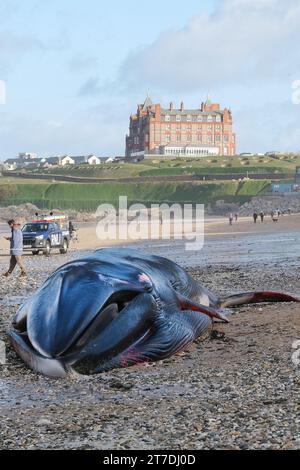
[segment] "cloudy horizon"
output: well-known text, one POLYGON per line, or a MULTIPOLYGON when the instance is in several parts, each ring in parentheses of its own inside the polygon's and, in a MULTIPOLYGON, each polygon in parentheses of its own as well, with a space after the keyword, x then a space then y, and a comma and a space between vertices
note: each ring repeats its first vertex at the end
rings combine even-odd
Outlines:
POLYGON ((0 0, 1 27, 0 32, 0 95, 0 160, 15 156, 18 152, 31 151, 41 155, 97 153, 101 156, 124 154, 125 135, 128 131, 129 116, 149 93, 152 99, 166 107, 171 101, 178 106, 182 100, 188 108, 197 108, 209 93, 212 100, 232 109, 238 152, 300 151, 300 99, 293 99, 300 88, 300 51, 297 47, 300 39, 300 0, 203 0, 199 6, 199 0, 190 0, 183 5, 179 0, 153 1, 147 9, 137 0, 111 0, 109 4, 95 0, 56 0, 40 2, 36 0, 0 0), (5 103, 3 97, 5 87, 5 103))

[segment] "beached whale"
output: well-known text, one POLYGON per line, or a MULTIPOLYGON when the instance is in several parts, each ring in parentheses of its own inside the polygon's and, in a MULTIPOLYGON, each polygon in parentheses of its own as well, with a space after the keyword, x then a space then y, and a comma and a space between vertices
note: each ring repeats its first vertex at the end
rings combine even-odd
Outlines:
POLYGON ((87 257, 67 263, 54 272, 34 294, 19 309, 13 320, 13 328, 9 333, 11 342, 15 350, 25 363, 34 370, 50 377, 64 377, 69 371, 74 370, 82 374, 95 374, 115 368, 126 367, 146 362, 164 359, 184 349, 211 326, 213 319, 227 321, 227 307, 248 303, 276 301, 300 301, 291 295, 269 292, 244 293, 221 299, 197 282, 183 269, 172 261, 137 250, 124 248, 98 250, 87 257))

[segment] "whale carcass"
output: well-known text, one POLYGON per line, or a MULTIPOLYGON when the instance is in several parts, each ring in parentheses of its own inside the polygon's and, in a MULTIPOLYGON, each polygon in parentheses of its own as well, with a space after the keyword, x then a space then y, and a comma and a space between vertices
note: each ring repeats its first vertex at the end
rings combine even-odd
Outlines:
POLYGON ((9 334, 12 346, 25 363, 34 370, 50 377, 65 377, 72 369, 81 374, 95 374, 115 368, 126 367, 147 362, 162 360, 184 349, 211 326, 213 319, 227 321, 228 307, 249 303, 276 301, 300 301, 295 296, 274 292, 252 292, 235 295, 222 299, 196 281, 182 268, 172 261, 137 250, 124 248, 99 249, 87 257, 70 262, 57 269, 21 307, 13 319, 13 327, 9 334))

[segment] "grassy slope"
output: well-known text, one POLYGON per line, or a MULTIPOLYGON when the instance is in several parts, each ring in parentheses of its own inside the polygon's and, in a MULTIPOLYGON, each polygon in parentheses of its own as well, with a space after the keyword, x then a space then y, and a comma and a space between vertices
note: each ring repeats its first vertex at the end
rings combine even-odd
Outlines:
POLYGON ((178 175, 186 173, 192 174, 219 173, 236 173, 259 172, 282 172, 294 174, 296 165, 300 165, 300 157, 287 156, 279 158, 259 157, 251 157, 247 158, 237 157, 227 157, 209 158, 162 160, 146 160, 138 164, 105 164, 94 166, 89 165, 79 166, 71 166, 59 168, 44 169, 35 171, 36 174, 40 173, 44 173, 82 177, 94 177, 103 179, 108 178, 136 177, 143 176, 178 175))
POLYGON ((268 186, 268 181, 250 181, 240 182, 236 181, 196 183, 179 183, 175 182, 157 183, 104 183, 92 184, 66 183, 42 184, 20 183, 16 184, 17 193, 10 200, 4 201, 5 205, 31 202, 41 207, 55 208, 72 208, 80 210, 95 210, 100 203, 107 203, 118 204, 118 196, 127 196, 129 203, 135 202, 154 203, 170 202, 191 203, 205 203, 214 202, 219 199, 232 200, 244 200, 261 192, 268 186))

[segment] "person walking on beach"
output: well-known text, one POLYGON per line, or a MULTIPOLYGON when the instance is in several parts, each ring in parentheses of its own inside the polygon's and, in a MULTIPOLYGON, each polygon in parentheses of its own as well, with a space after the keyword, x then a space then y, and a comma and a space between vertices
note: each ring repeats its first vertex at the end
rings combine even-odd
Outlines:
POLYGON ((279 216, 279 211, 274 211, 272 217, 273 222, 278 222, 279 216))
POLYGON ((20 267, 22 277, 26 277, 27 275, 25 268, 23 264, 22 256, 23 252, 23 235, 21 230, 21 226, 12 219, 7 222, 11 230, 11 237, 5 237, 6 240, 10 241, 10 263, 8 271, 2 275, 6 277, 9 277, 17 265, 20 267))
POLYGON ((232 213, 230 213, 229 218, 229 224, 232 225, 233 221, 234 218, 232 213))
POLYGON ((235 216, 235 220, 237 223, 238 219, 238 213, 236 213, 235 216))
POLYGON ((264 213, 262 210, 260 213, 261 222, 263 223, 264 221, 264 213))
POLYGON ((72 221, 69 221, 69 223, 68 227, 70 235, 70 239, 74 242, 76 241, 76 242, 80 241, 78 239, 77 233, 77 230, 74 225, 72 221))
POLYGON ((159 220, 161 226, 163 223, 163 216, 162 211, 159 211, 159 220))
POLYGON ((257 222, 258 215, 256 211, 253 213, 253 218, 255 225, 257 222))

